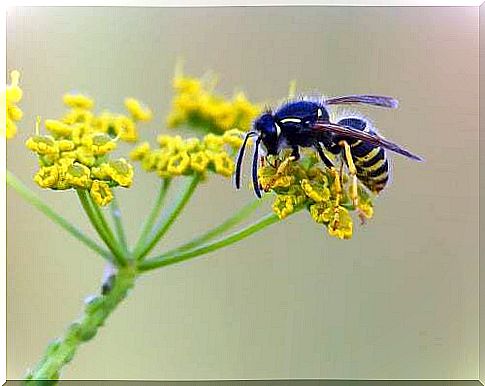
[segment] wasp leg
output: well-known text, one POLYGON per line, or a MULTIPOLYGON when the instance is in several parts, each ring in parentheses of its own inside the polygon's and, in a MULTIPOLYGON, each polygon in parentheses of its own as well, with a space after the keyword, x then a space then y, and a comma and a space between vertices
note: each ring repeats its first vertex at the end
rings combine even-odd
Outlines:
POLYGON ((314 146, 318 153, 321 159, 324 163, 329 169, 334 169, 334 166, 331 160, 328 159, 324 152, 321 144, 317 142, 314 146))
POLYGON ((357 174, 357 170, 352 158, 351 149, 350 145, 344 140, 339 142, 339 143, 344 149, 345 156, 347 163, 350 175, 352 179, 352 183, 350 191, 350 197, 354 206, 357 206, 358 198, 358 193, 357 174))
POLYGON ((292 156, 294 160, 297 161, 301 158, 298 146, 296 146, 292 148, 292 151, 290 159, 292 156))
POLYGON ((316 142, 314 146, 316 149, 321 159, 324 163, 329 169, 334 178, 334 188, 337 194, 337 197, 336 202, 338 207, 338 203, 339 205, 342 190, 341 175, 335 167, 332 162, 325 154, 320 143, 316 142))

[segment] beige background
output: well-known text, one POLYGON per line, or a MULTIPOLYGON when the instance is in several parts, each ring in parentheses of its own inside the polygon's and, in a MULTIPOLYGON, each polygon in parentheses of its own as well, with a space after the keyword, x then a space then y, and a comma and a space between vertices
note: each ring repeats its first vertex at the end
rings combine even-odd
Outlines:
MULTIPOLYGON (((478 8, 362 8, 319 7, 239 8, 210 9, 54 8, 10 8, 7 21, 7 69, 20 68, 25 96, 22 104, 25 114, 21 136, 8 143, 8 167, 69 218, 88 229, 74 193, 41 192, 30 180, 37 161, 21 144, 33 129, 35 114, 54 118, 64 110, 59 98, 65 91, 80 90, 96 97, 98 106, 121 110, 124 96, 137 96, 156 110, 155 120, 142 133, 149 140, 159 132, 171 98, 170 81, 177 55, 186 58, 186 72, 199 75, 209 68, 220 74, 221 90, 229 95, 236 86, 244 89, 253 100, 272 102, 286 95, 289 80, 297 79, 299 90, 329 94, 378 93, 397 96, 402 104, 398 111, 364 109, 387 136, 423 155, 428 162, 420 165, 395 156, 393 183, 377 202, 376 217, 366 228, 358 227, 351 242, 331 239, 303 213, 233 247, 147 275, 94 341, 83 347, 64 375, 69 378, 135 378, 158 379, 223 378, 478 378, 478 8)), ((9 191, 7 208, 8 218, 8 378, 22 377, 26 368, 35 362, 49 340, 58 335, 80 311, 83 297, 97 291, 103 265, 101 260, 9 191)), ((253 198, 250 190, 235 192, 229 180, 214 178, 200 189, 160 250, 170 247, 228 216, 235 208, 253 198)), ((128 229, 133 238, 150 207, 157 187, 155 176, 138 173, 135 187, 120 194, 128 229)))

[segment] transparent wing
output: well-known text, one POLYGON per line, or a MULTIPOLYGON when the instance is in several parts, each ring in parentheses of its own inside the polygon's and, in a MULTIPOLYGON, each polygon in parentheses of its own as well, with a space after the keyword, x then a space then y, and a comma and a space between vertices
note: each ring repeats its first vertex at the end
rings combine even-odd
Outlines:
POLYGON ((317 131, 337 134, 346 137, 357 139, 386 149, 397 153, 417 161, 423 161, 424 159, 414 154, 402 147, 376 134, 369 134, 369 133, 353 129, 349 127, 327 122, 317 122, 312 127, 312 129, 317 131))
POLYGON ((398 101, 394 98, 386 96, 370 95, 364 95, 353 95, 336 97, 325 99, 325 104, 329 105, 342 104, 365 104, 378 106, 382 107, 393 108, 398 108, 398 101))

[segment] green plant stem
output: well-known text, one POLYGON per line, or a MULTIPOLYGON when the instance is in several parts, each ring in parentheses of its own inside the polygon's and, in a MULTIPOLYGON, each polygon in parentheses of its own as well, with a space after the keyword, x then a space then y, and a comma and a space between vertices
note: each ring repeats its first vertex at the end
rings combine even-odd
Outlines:
POLYGON ((149 235, 152 230, 157 218, 159 217, 162 208, 168 191, 171 185, 171 179, 163 179, 160 185, 159 192, 154 205, 148 217, 143 226, 138 240, 135 247, 134 254, 135 256, 139 254, 149 235))
POLYGON ((160 219, 158 223, 155 227, 149 240, 142 245, 139 252, 134 254, 136 260, 142 260, 154 247, 166 233, 182 211, 192 196, 200 180, 200 176, 196 174, 191 179, 184 192, 180 195, 173 208, 166 219, 160 219))
POLYGON ((260 207, 266 196, 263 196, 263 199, 250 201, 251 202, 243 207, 236 213, 218 226, 210 230, 186 243, 166 253, 166 255, 174 255, 195 248, 208 241, 213 239, 218 236, 232 228, 243 221, 255 211, 259 207, 260 207))
POLYGON ((26 384, 31 385, 45 385, 51 383, 56 383, 55 381, 47 382, 44 380, 57 380, 63 367, 71 361, 80 345, 94 338, 98 330, 105 322, 108 317, 125 298, 130 290, 134 285, 137 275, 137 271, 131 266, 127 266, 119 269, 112 282, 112 286, 107 293, 92 298, 85 306, 84 313, 80 319, 72 323, 68 328, 64 336, 53 341, 48 347, 43 357, 27 378, 26 384))
POLYGON ((91 223, 101 238, 113 254, 117 263, 117 265, 124 266, 126 263, 123 253, 120 249, 119 245, 111 239, 109 234, 108 234, 103 226, 102 221, 97 215, 96 211, 92 204, 91 200, 89 198, 89 193, 84 189, 78 189, 77 191, 81 204, 89 219, 91 223))
POLYGON ((91 196, 91 195, 86 192, 86 196, 95 214, 106 235, 109 237, 110 241, 113 244, 117 244, 116 239, 102 211, 101 210, 99 205, 94 202, 91 196))
POLYGON ((112 257, 111 253, 89 237, 67 220, 56 212, 45 202, 18 179, 14 174, 7 170, 6 173, 6 183, 12 188, 25 200, 39 210, 49 218, 91 249, 109 261, 111 261, 112 257))
POLYGON ((228 236, 221 239, 181 253, 169 253, 141 262, 138 267, 142 271, 146 271, 173 264, 187 260, 216 250, 232 244, 245 238, 261 230, 270 225, 280 221, 279 217, 275 214, 268 214, 256 222, 228 236))
POLYGON ((117 239, 123 250, 125 254, 128 254, 129 250, 123 225, 121 211, 119 207, 118 202, 115 195, 110 205, 110 209, 117 236, 117 239))

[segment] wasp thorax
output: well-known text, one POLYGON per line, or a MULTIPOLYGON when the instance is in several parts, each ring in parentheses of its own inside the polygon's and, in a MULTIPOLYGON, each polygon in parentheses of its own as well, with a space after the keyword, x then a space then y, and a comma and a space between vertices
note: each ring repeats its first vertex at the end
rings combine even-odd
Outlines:
POLYGON ((278 143, 279 131, 276 123, 273 117, 270 113, 265 113, 256 120, 254 124, 254 128, 258 133, 265 148, 268 154, 273 155, 278 155, 278 143))

